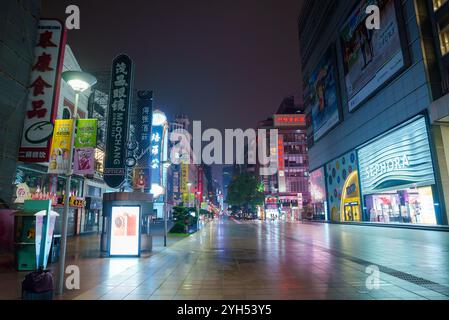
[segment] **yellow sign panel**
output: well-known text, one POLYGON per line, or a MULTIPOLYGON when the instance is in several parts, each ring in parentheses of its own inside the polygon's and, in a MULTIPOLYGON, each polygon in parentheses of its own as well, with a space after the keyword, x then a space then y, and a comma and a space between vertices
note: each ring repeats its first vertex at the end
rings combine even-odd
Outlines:
POLYGON ((181 174, 180 189, 181 193, 186 194, 190 193, 189 192, 188 188, 189 170, 189 165, 185 163, 181 163, 181 174))

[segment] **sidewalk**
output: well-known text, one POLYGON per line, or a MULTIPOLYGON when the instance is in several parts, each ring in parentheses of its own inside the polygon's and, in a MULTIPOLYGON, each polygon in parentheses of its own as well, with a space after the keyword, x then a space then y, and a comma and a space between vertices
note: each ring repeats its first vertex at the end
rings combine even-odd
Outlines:
MULTIPOLYGON (((121 259, 101 258, 100 247, 100 235, 93 235, 70 237, 67 244, 67 252, 66 265, 75 265, 79 267, 81 275, 81 290, 65 293, 63 299, 71 299, 93 288, 106 281, 112 277, 154 255, 162 252, 166 249, 163 245, 163 236, 158 234, 153 236, 153 252, 142 254, 141 258, 131 258, 121 259)), ((14 256, 11 254, 5 255, 0 255, 0 300, 11 300, 20 299, 21 295, 21 283, 24 278, 29 272, 19 272, 14 269, 14 256)), ((168 235, 167 244, 170 247, 184 238, 168 235)), ((56 282, 57 268, 58 264, 48 265, 48 269, 52 270, 55 276, 56 282)))

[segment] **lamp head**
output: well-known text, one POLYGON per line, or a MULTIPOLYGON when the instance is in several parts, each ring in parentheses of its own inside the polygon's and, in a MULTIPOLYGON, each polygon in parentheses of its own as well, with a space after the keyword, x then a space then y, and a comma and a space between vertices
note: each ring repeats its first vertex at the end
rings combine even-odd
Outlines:
POLYGON ((65 71, 67 72, 63 72, 62 77, 68 84, 73 90, 80 93, 88 89, 97 83, 97 79, 92 75, 84 72, 78 71, 65 71))

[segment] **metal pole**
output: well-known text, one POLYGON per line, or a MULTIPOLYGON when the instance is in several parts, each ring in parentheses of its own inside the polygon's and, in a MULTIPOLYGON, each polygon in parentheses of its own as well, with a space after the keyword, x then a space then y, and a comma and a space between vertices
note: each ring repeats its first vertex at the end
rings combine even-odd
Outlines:
POLYGON ((165 186, 164 207, 164 247, 167 247, 167 237, 168 229, 167 225, 168 213, 168 207, 167 190, 167 185, 165 186))
POLYGON ((62 228, 60 253, 59 264, 58 291, 58 295, 62 295, 64 290, 65 266, 67 239, 68 220, 71 185, 72 171, 73 158, 76 127, 77 112, 79 99, 79 92, 75 92, 75 102, 74 111, 71 118, 73 119, 71 134, 71 140, 69 152, 68 166, 66 176, 64 200, 64 207, 62 217, 62 228))

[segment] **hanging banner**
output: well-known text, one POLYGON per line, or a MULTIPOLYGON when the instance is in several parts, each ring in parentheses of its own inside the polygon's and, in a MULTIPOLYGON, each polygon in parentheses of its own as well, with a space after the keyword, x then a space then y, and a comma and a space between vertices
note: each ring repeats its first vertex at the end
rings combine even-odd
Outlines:
POLYGON ((66 31, 62 23, 57 20, 42 19, 39 23, 38 30, 38 35, 34 52, 35 58, 32 68, 30 83, 23 130, 23 134, 19 151, 19 161, 30 163, 37 163, 48 162, 50 158, 51 137, 54 129, 53 125, 57 112, 60 90, 60 84, 66 40, 66 31))
POLYGON ((53 174, 63 174, 68 172, 69 168, 70 147, 72 135, 72 130, 73 122, 72 118, 67 120, 55 120, 55 126, 52 141, 52 146, 50 154, 50 161, 48 169, 48 173, 53 174))
POLYGON ((137 93, 138 97, 136 115, 136 122, 134 123, 136 140, 138 146, 137 153, 137 165, 134 171, 134 189, 144 190, 144 192, 149 192, 151 188, 151 172, 150 168, 151 162, 151 138, 153 103, 153 91, 138 91, 137 93))
POLYGON ((133 61, 126 55, 120 55, 113 61, 111 86, 108 113, 107 136, 107 144, 105 157, 104 180, 111 188, 119 188, 125 180, 129 122, 129 116, 133 77, 133 61))
POLYGON ((79 149, 82 148, 95 148, 97 139, 97 129, 98 119, 81 119, 77 121, 77 131, 75 141, 75 148, 79 149))
POLYGON ((75 150, 74 163, 73 170, 75 174, 84 175, 93 175, 95 172, 95 150, 97 139, 97 119, 81 119, 77 121, 77 131, 75 139, 75 150))
POLYGON ((188 188, 189 172, 189 165, 185 163, 181 163, 181 167, 180 188, 180 192, 183 194, 188 194, 189 192, 188 188))

